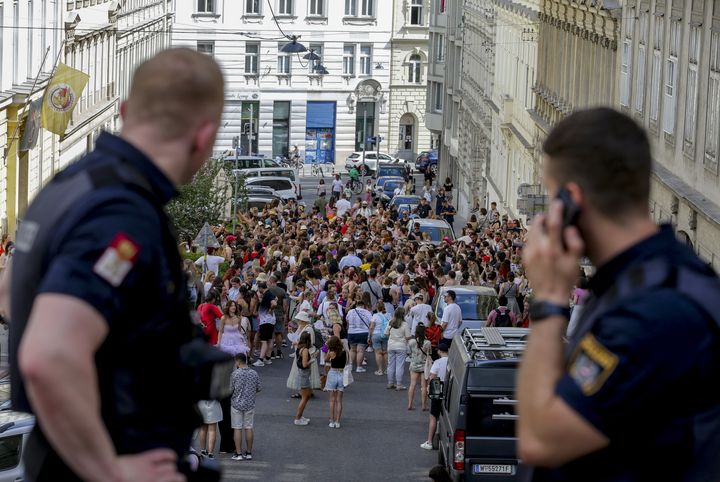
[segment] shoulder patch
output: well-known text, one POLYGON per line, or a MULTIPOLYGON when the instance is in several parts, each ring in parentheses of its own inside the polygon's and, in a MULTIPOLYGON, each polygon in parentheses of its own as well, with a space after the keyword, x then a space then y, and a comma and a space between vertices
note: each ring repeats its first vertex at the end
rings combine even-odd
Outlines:
POLYGON ((117 233, 93 267, 93 272, 115 287, 120 286, 134 265, 138 257, 140 250, 139 245, 133 240, 123 233, 117 233))
POLYGON ((602 386, 615 369, 618 364, 618 357, 599 342, 592 334, 588 333, 582 339, 577 348, 569 365, 569 375, 580 387, 585 395, 588 396, 595 394, 602 386))

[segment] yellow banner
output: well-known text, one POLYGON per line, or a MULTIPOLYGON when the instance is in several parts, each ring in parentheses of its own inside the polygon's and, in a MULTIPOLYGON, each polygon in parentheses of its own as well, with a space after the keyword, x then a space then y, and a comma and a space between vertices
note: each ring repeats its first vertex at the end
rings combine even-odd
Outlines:
POLYGON ((89 76, 83 72, 72 68, 64 64, 59 64, 54 75, 47 88, 43 99, 42 114, 42 127, 58 135, 63 135, 71 118, 73 110, 77 104, 78 100, 88 81, 89 76))

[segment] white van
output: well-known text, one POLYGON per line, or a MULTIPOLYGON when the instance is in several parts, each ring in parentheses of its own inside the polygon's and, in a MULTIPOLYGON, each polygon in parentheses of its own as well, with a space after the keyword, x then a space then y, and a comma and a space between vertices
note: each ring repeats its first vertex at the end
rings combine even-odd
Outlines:
POLYGON ((256 177, 284 177, 289 179, 292 181, 297 199, 302 199, 302 187, 297 178, 296 171, 291 168, 286 168, 278 167, 276 168, 267 168, 245 169, 242 170, 242 174, 247 178, 256 177))
POLYGON ((292 181, 286 177, 272 176, 261 176, 257 177, 250 177, 245 179, 245 187, 260 186, 268 187, 274 190, 276 195, 286 201, 290 199, 297 199, 297 196, 295 192, 295 187, 292 181))

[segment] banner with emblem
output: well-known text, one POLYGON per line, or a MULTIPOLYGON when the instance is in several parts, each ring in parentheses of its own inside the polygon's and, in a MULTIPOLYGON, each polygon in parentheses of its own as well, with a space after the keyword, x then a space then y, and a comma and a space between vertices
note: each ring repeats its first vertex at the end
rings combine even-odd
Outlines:
POLYGON ((39 136, 41 120, 42 99, 38 99, 30 103, 27 117, 25 121, 24 132, 20 142, 19 151, 27 151, 35 148, 39 136))
POLYGON ((81 71, 72 68, 64 64, 59 64, 47 88, 43 99, 42 114, 42 127, 58 135, 63 135, 71 118, 72 113, 89 79, 88 75, 81 71))

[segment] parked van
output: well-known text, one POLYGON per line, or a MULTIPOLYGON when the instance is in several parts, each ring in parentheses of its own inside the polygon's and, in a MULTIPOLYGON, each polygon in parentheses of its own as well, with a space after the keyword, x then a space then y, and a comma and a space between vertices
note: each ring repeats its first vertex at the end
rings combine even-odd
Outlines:
POLYGON ((290 179, 284 177, 272 176, 262 176, 258 177, 250 177, 245 179, 245 187, 262 186, 273 189, 276 195, 280 197, 284 200, 297 199, 297 196, 295 192, 295 187, 290 179))
POLYGON ((445 466, 454 481, 497 481, 518 482, 527 479, 530 469, 517 460, 515 431, 516 415, 515 383, 517 367, 530 330, 522 328, 492 328, 465 329, 453 339, 449 354, 446 378, 442 383, 439 391, 431 387, 430 398, 442 399, 442 406, 433 447, 439 450, 438 461, 445 466))
POLYGON ((290 168, 275 167, 273 168, 260 168, 244 169, 242 173, 246 178, 255 177, 285 177, 291 180, 295 189, 295 192, 297 199, 302 199, 302 185, 298 182, 296 172, 294 169, 290 168))
POLYGON ((277 168, 282 167, 278 162, 273 159, 260 156, 227 156, 221 158, 228 168, 244 170, 248 169, 269 168, 277 168))

